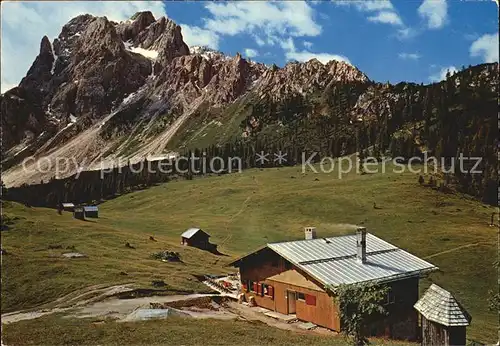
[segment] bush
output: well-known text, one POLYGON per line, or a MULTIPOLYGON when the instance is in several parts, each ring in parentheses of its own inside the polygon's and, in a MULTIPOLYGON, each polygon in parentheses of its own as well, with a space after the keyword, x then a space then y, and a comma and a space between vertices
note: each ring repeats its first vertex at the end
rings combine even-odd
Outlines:
POLYGON ((165 261, 174 262, 181 262, 180 255, 178 252, 172 252, 168 251, 164 250, 166 251, 162 251, 155 253, 154 253, 150 256, 154 259, 165 261))

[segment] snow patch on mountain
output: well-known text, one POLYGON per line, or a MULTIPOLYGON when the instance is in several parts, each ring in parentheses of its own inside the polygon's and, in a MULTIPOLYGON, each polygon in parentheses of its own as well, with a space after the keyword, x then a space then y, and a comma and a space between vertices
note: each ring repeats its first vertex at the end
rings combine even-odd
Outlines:
POLYGON ((232 59, 221 52, 211 49, 205 46, 192 46, 189 48, 191 56, 192 55, 201 55, 204 59, 209 60, 213 59, 217 57, 224 57, 226 61, 232 59))
POLYGON ((53 44, 49 41, 54 60, 53 61, 51 70, 51 74, 54 75, 55 72, 56 62, 58 58, 58 57, 55 52, 55 50, 53 44))
POLYGON ((124 43, 126 50, 142 55, 147 58, 152 60, 156 60, 158 56, 158 51, 145 49, 140 47, 133 47, 131 42, 124 42, 124 43))

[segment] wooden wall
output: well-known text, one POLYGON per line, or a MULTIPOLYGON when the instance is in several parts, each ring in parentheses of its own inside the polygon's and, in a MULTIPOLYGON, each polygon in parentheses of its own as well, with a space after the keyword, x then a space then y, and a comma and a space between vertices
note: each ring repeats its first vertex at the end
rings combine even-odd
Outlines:
POLYGON ((433 346, 435 345, 452 346, 466 345, 466 327, 447 327, 428 320, 422 316, 422 346, 433 346))
POLYGON ((242 283, 248 280, 265 283, 274 287, 274 298, 264 296, 260 296, 252 292, 246 292, 244 297, 248 300, 253 295, 257 305, 284 314, 288 314, 288 303, 287 292, 290 291, 316 296, 316 306, 309 305, 304 301, 296 300, 296 315, 299 320, 311 322, 324 327, 338 331, 340 330, 340 323, 338 314, 338 310, 333 301, 333 298, 326 293, 319 285, 310 278, 307 277, 296 268, 288 263, 275 253, 270 250, 265 249, 260 255, 249 261, 241 265, 240 272, 242 283), (291 272, 292 274, 277 278, 279 273, 291 272))

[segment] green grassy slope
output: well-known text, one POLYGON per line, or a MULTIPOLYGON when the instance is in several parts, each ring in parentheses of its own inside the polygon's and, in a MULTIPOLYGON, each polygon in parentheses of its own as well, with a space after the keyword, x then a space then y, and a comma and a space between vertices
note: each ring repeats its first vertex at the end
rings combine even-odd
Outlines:
POLYGON ((3 257, 2 311, 14 310, 39 304, 88 285, 130 282, 149 287, 152 279, 162 279, 174 288, 199 291, 205 289, 190 275, 231 271, 225 265, 233 258, 259 247, 268 242, 303 238, 303 226, 316 225, 320 237, 350 232, 343 224, 363 224, 372 233, 427 260, 440 267, 440 271, 422 282, 422 291, 433 281, 454 293, 472 315, 473 320, 468 332, 468 338, 488 342, 497 341, 497 315, 488 311, 487 292, 496 288, 496 273, 493 267, 497 251, 497 229, 488 225, 493 208, 459 195, 444 194, 419 186, 416 175, 410 173, 398 174, 393 173, 357 175, 352 173, 338 180, 337 174, 302 174, 300 166, 279 169, 250 170, 237 174, 173 182, 123 196, 101 204, 99 220, 86 222, 73 220, 69 214, 58 216, 56 211, 40 208, 30 209, 14 204, 5 208, 6 215, 20 217, 13 229, 2 233, 2 246, 9 254, 3 257), (179 246, 180 235, 187 227, 199 226, 212 235, 211 241, 219 245, 219 250, 229 256, 216 256, 200 250, 179 246), (180 252, 185 264, 164 263, 149 259, 149 253, 162 249, 180 252), (89 255, 88 259, 69 260, 59 257, 65 249, 47 250, 50 244, 74 245, 76 249, 89 255), (124 248, 125 241, 137 246, 135 250, 124 248), (148 241, 150 234, 159 242, 148 241), (379 209, 372 208, 374 201, 379 209))

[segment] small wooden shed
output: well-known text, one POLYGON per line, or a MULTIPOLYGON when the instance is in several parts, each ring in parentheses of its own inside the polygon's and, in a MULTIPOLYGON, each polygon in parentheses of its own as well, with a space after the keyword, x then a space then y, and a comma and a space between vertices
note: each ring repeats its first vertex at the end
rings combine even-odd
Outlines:
POLYGON ((73 211, 73 217, 76 219, 85 220, 85 212, 83 207, 75 207, 73 211))
POLYGON ((451 346, 466 345, 466 327, 470 325, 471 317, 468 313, 453 296, 450 292, 433 283, 423 296, 413 307, 421 314, 422 344, 424 346, 442 345, 451 346))
POLYGON ((98 218, 98 207, 96 206, 86 206, 82 208, 84 208, 85 216, 91 218, 98 218))
POLYGON ((202 249, 209 250, 211 247, 209 240, 210 235, 202 230, 198 228, 191 228, 184 232, 181 236, 181 244, 196 247, 202 249))

